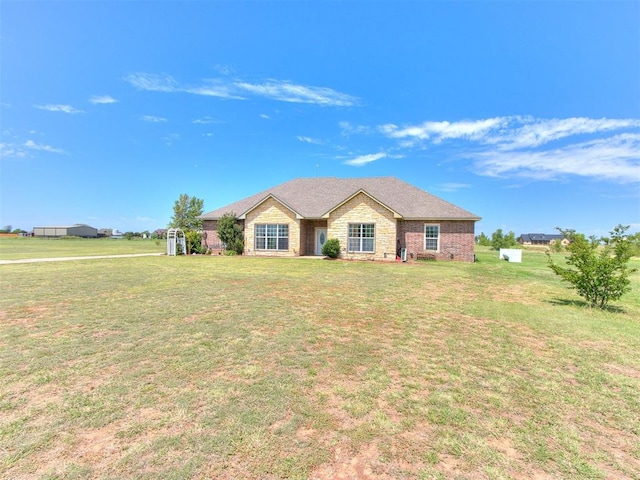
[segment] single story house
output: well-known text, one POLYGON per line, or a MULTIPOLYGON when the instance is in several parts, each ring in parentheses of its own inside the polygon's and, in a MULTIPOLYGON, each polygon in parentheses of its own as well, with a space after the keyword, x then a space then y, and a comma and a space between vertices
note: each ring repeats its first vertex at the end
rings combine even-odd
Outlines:
POLYGON ((233 213, 244 229, 244 255, 293 256, 320 256, 322 247, 326 239, 335 238, 340 241, 341 258, 364 260, 395 260, 404 248, 408 260, 422 257, 443 260, 474 261, 474 226, 480 217, 395 177, 357 178, 335 178, 320 177, 295 179, 199 216, 203 221, 203 241, 206 247, 214 251, 224 249, 217 234, 217 221, 226 213, 233 213))
POLYGON ((560 234, 547 234, 530 233, 526 234, 522 234, 518 239, 518 242, 523 245, 550 245, 558 241, 560 241, 564 247, 569 244, 569 240, 565 238, 560 234))
POLYGON ((86 238, 98 238, 98 230, 95 228, 85 224, 76 224, 69 226, 54 226, 34 227, 33 232, 33 236, 38 237, 44 237, 53 238, 71 236, 86 238))

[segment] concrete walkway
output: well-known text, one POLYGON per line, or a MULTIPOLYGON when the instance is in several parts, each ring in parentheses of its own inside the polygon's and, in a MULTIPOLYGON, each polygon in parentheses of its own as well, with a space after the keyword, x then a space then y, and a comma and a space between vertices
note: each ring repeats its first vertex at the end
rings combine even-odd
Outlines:
POLYGON ((91 260, 96 259, 119 258, 141 257, 150 256, 158 256, 167 255, 164 253, 146 253, 144 254, 133 254, 111 255, 89 256, 66 257, 44 258, 23 259, 9 260, 0 260, 0 265, 13 264, 35 263, 48 262, 54 262, 78 260, 91 260))

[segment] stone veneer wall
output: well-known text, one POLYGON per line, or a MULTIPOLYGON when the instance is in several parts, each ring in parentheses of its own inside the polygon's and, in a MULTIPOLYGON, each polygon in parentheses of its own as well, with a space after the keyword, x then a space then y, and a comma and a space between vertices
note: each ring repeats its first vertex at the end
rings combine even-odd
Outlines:
POLYGON ((365 194, 360 193, 336 209, 331 213, 327 223, 328 231, 328 239, 335 238, 339 240, 341 248, 341 258, 364 260, 395 260, 396 234, 396 219, 391 211, 365 194), (375 245, 373 253, 351 253, 347 252, 348 242, 348 227, 349 223, 375 223, 375 245))
POLYGON ((470 221, 417 220, 419 221, 398 221, 398 229, 402 247, 407 249, 408 260, 415 259, 418 254, 434 254, 437 260, 474 261, 474 229, 475 223, 470 221), (440 224, 440 239, 438 252, 424 250, 424 224, 440 224))
POLYGON ((293 212, 271 197, 247 214, 245 220, 245 244, 244 255, 283 256, 298 256, 301 254, 300 229, 300 221, 293 212), (289 224, 289 249, 286 251, 270 250, 255 250, 254 224, 289 224))

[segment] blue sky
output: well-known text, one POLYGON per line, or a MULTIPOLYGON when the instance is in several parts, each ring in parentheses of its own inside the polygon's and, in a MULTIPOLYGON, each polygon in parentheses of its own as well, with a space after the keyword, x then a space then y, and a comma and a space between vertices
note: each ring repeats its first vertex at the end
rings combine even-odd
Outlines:
POLYGON ((3 1, 0 5, 0 223, 29 230, 35 226, 87 223, 95 227, 139 231, 166 227, 180 193, 203 198, 206 212, 296 177, 332 176, 341 177, 396 176, 483 217, 475 232, 555 233, 556 226, 602 236, 620 222, 640 231, 640 1, 431 2, 243 1, 112 1, 3 1))

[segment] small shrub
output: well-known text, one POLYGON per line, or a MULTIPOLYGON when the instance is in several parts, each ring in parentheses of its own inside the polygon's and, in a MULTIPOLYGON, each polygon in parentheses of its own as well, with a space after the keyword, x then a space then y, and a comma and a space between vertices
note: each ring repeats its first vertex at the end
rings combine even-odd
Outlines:
POLYGON ((566 259, 566 264, 570 267, 563 267, 555 263, 547 250, 548 264, 554 273, 570 284, 573 289, 588 302, 590 306, 605 309, 610 301, 618 300, 622 295, 630 290, 630 284, 629 275, 636 269, 629 269, 627 264, 631 256, 631 243, 625 231, 630 227, 619 225, 614 228, 609 238, 603 237, 599 239, 595 237, 586 238, 583 234, 570 230, 558 229, 570 242, 566 248, 570 255, 566 259))
POLYGON ((330 258, 338 258, 340 253, 340 247, 339 240, 335 238, 331 238, 333 239, 328 239, 322 247, 322 254, 330 258))

